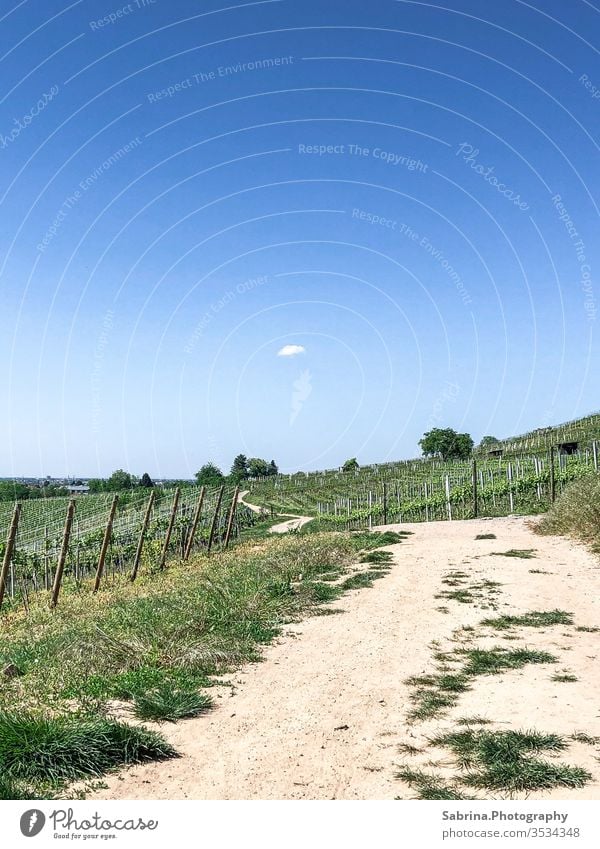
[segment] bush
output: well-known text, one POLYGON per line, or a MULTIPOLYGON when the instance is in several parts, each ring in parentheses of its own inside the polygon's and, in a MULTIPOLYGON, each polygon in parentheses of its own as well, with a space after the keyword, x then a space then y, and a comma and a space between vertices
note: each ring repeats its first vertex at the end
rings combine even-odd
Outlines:
POLYGON ((600 546, 600 476, 589 476, 573 482, 568 486, 552 507, 548 513, 537 526, 538 533, 546 534, 557 534, 574 536, 584 541, 600 546))

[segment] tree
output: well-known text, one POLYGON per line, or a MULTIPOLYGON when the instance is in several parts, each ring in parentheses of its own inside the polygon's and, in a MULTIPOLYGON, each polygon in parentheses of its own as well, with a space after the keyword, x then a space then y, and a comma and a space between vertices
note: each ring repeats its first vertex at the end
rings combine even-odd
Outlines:
POLYGON ((134 480, 131 474, 121 469, 118 469, 110 476, 106 482, 106 487, 107 491, 119 491, 131 489, 134 485, 134 480))
POLYGON ((248 461, 246 455, 240 454, 235 457, 232 465, 230 475, 234 481, 238 482, 249 477, 248 466, 248 461))
POLYGON ((202 466, 200 470, 195 475, 198 485, 202 485, 212 487, 221 485, 224 479, 223 473, 221 471, 214 463, 208 462, 202 466))
POLYGON ((483 451, 490 450, 499 445, 499 441, 496 437, 492 436, 484 436, 479 443, 478 448, 483 451))
POLYGON ((142 476, 139 483, 139 487, 151 488, 155 485, 146 471, 142 476))
POLYGON ((252 478, 263 477, 268 476, 269 472, 269 465, 266 460, 259 458, 250 458, 248 461, 248 476, 252 478))
POLYGON ((440 457, 444 460, 451 459, 465 459, 469 457, 472 451, 474 444, 473 440, 468 433, 458 433, 450 428, 441 429, 439 428, 434 428, 430 431, 425 433, 419 444, 425 456, 436 457, 440 457))
POLYGON ((342 472, 353 472, 359 469, 359 465, 356 458, 350 458, 344 462, 342 468, 342 472))
POLYGON ((270 476, 274 476, 278 475, 279 472, 278 467, 274 460, 271 460, 269 464, 267 474, 270 476))

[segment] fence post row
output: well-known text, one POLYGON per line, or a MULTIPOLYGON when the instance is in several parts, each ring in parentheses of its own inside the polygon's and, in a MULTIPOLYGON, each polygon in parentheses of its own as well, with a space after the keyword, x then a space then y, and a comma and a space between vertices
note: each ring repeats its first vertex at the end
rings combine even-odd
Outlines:
POLYGON ((2 567, 0 574, 0 609, 3 602, 5 592, 7 576, 12 559, 19 521, 21 509, 21 504, 16 502, 14 508, 12 519, 7 538, 2 567))
POLYGON ((197 528, 201 514, 205 493, 205 487, 202 485, 200 492, 186 545, 183 559, 188 560, 192 549, 197 528))
POLYGON ((53 584, 50 605, 51 608, 55 608, 58 602, 59 593, 66 559, 73 521, 75 509, 75 501, 71 500, 68 506, 63 535, 62 543, 53 584))
POLYGON ((229 513, 227 523, 225 536, 224 541, 224 548, 227 548, 229 543, 231 534, 238 500, 239 492, 239 484, 235 489, 229 513))
POLYGON ((155 493, 152 489, 148 502, 139 538, 131 574, 130 577, 131 582, 135 581, 137 575, 146 534, 154 502, 155 493))
POLYGON ((215 531, 220 509, 220 507, 224 491, 224 484, 220 488, 217 498, 217 500, 213 517, 211 524, 208 541, 207 550, 208 554, 210 552, 212 545, 215 531))
POLYGON ((551 447, 549 452, 550 486, 550 497, 551 503, 555 503, 556 489, 555 477, 554 460, 554 447, 551 447))
POLYGON ((171 513, 159 563, 159 568, 160 570, 164 569, 170 540, 176 517, 180 495, 180 489, 178 486, 175 491, 171 513))
POLYGON ((98 591, 104 568, 104 564, 107 551, 110 541, 112 533, 112 528, 118 502, 118 495, 115 495, 111 505, 98 561, 93 591, 94 593, 98 591))

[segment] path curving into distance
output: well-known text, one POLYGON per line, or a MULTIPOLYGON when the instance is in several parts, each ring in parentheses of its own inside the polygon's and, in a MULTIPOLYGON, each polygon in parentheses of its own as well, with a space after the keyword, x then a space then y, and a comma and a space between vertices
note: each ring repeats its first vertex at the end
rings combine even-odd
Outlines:
MULTIPOLYGON (((314 519, 314 517, 284 513, 279 513, 278 516, 285 517, 287 520, 272 526, 269 530, 270 533, 277 533, 279 534, 300 529, 303 526, 314 519)), ((249 489, 239 493, 238 502, 243 504, 255 513, 259 514, 263 512, 264 508, 250 503, 245 500, 245 496, 249 494, 249 489)))

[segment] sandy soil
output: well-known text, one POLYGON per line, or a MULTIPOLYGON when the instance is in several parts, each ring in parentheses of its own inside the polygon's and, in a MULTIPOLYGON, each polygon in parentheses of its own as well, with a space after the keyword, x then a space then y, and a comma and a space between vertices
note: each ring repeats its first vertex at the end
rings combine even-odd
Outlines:
MULTIPOLYGON (((289 628, 278 642, 265 650, 265 662, 247 666, 216 690, 218 707, 209 715, 160 728, 183 755, 174 761, 137 767, 110 777, 95 798, 120 799, 376 799, 411 798, 414 792, 393 776, 399 765, 438 767, 434 771, 451 776, 453 769, 449 753, 430 748, 411 758, 400 751, 400 743, 424 748, 431 734, 456 727, 456 718, 477 714, 493 721, 495 728, 527 728, 569 735, 577 731, 600 737, 600 632, 577 631, 575 626, 600 627, 599 564, 583 547, 561 538, 535 536, 522 518, 401 525, 414 534, 401 544, 389 547, 395 556, 392 570, 371 588, 353 591, 334 604, 343 614, 315 617, 289 628), (491 646, 543 648, 558 657, 558 663, 529 666, 475 679, 472 691, 461 694, 457 706, 442 718, 410 724, 407 720, 411 690, 405 678, 434 671, 433 651, 464 645, 491 646), (503 642, 503 635, 477 626, 485 616, 558 608, 574 613, 574 625, 517 629, 521 641, 503 642), (479 581, 485 577, 501 583, 496 614, 483 606, 490 600, 484 596, 476 605, 434 597, 446 588, 441 582, 444 575, 457 568, 479 581), (511 549, 537 549, 534 560, 490 556, 511 549), (552 674, 565 670, 577 675, 576 683, 553 682, 552 674), (479 533, 495 533, 498 539, 474 541, 479 533), (461 631, 471 624, 477 631, 461 631)), ((535 793, 535 798, 600 799, 600 747, 574 742, 559 760, 588 768, 595 780, 582 789, 535 793)))

